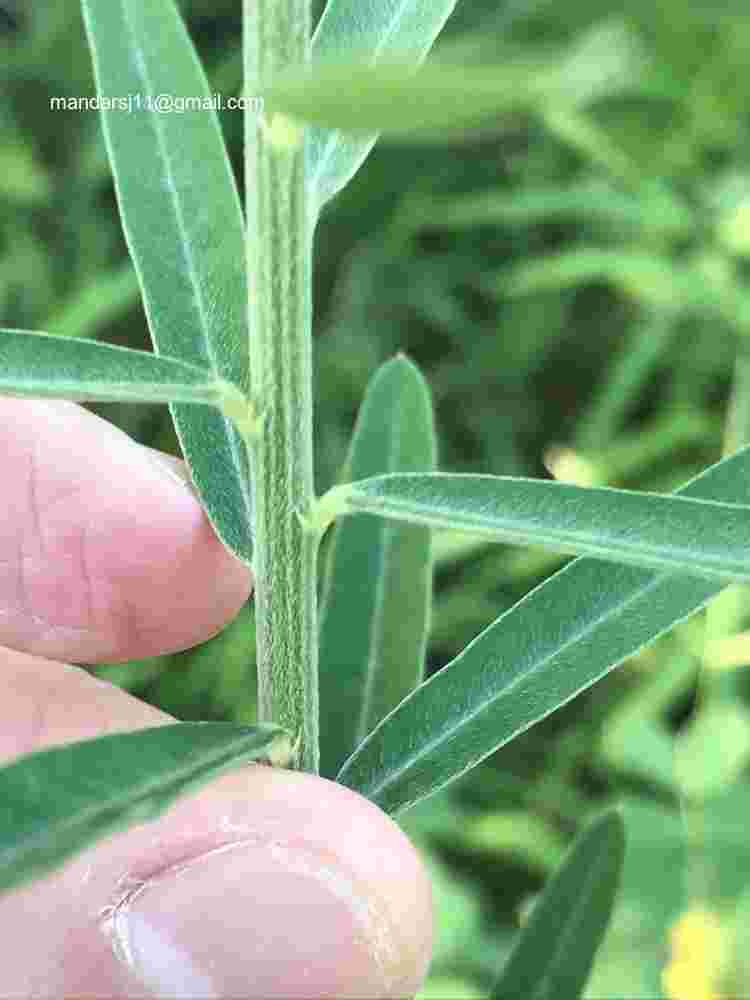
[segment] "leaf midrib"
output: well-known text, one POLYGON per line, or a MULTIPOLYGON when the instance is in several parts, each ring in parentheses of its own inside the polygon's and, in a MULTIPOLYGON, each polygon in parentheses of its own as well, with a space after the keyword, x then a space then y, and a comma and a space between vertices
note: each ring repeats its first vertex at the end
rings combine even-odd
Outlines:
POLYGON ((600 845, 596 853, 596 859, 586 867, 579 891, 576 896, 572 911, 561 933, 556 936, 556 943, 547 962, 541 979, 534 990, 534 998, 542 1000, 549 995, 549 986, 553 970, 558 967, 560 956, 566 954, 568 942, 573 931, 578 929, 579 915, 584 913, 590 904, 590 887, 596 883, 601 875, 600 868, 603 854, 606 854, 606 848, 600 845))
POLYGON ((49 839, 51 832, 55 834, 70 832, 89 823, 103 813, 121 808, 125 809, 134 808, 155 795, 169 795, 169 789, 195 778, 207 768, 221 762, 224 757, 229 765, 235 760, 236 747, 241 746, 245 736, 218 751, 212 753, 206 758, 200 758, 202 762, 191 767, 185 765, 179 766, 172 772, 168 783, 153 777, 148 777, 138 782, 132 794, 121 798, 109 797, 102 806, 101 801, 88 807, 82 807, 74 816, 61 818, 38 832, 25 835, 20 851, 16 848, 7 848, 0 851, 0 873, 4 867, 15 863, 26 854, 31 853, 49 839))
MULTIPOLYGON (((209 339, 205 334, 208 328, 207 313, 203 299, 203 294, 182 211, 171 161, 158 115, 151 113, 146 118, 156 138, 166 177, 168 194, 174 210, 180 236, 180 247, 190 278, 190 284, 193 291, 191 302, 197 310, 201 330, 205 333, 202 346, 205 350, 207 360, 215 373, 220 374, 209 339)), ((152 99, 155 95, 155 89, 149 74, 146 60, 138 43, 136 32, 129 11, 129 0, 122 0, 121 7, 128 32, 130 46, 135 55, 135 67, 141 78, 147 95, 152 99)))
MULTIPOLYGON (((388 772, 379 784, 366 787, 362 793, 373 799, 383 790, 394 784, 442 745, 449 742, 452 736, 461 731, 484 713, 490 711, 497 702, 511 694, 527 679, 531 672, 548 664, 567 649, 580 641, 607 619, 612 617, 613 611, 609 608, 572 634, 567 640, 539 659, 535 659, 530 667, 521 672, 491 698, 461 716, 459 723, 452 725, 447 735, 445 729, 438 734, 405 759, 399 768, 388 772)), ((642 597, 653 587, 661 583, 664 578, 674 574, 660 574, 652 579, 646 587, 638 589, 625 601, 617 600, 617 614, 642 597)), ((576 697, 578 692, 574 692, 553 708, 513 732, 515 736, 520 735, 541 720, 576 697)), ((493 753, 508 740, 504 740, 477 759, 471 761, 460 771, 453 773, 452 780, 461 776, 493 753)), ((453 662, 442 669, 459 669, 453 666, 469 652, 474 645, 482 640, 486 633, 480 633, 453 662)), ((409 698, 416 697, 428 685, 440 678, 441 670, 419 686, 409 698)), ((409 699, 405 699, 372 731, 371 736, 409 699)), ((546 585, 546 580, 527 595, 520 603, 527 601, 537 590, 546 585)), ((408 799, 397 811, 404 811, 412 802, 408 799)), ((577 565, 578 560, 574 560, 570 566, 560 572, 568 572, 570 567, 577 565)), ((496 628, 504 616, 488 628, 496 628)), ((506 614, 516 610, 519 605, 515 605, 506 614)))
MULTIPOLYGON (((191 301, 197 312, 203 337, 202 347, 210 367, 217 377, 224 377, 217 364, 211 339, 208 335, 208 313, 205 306, 202 287, 199 280, 191 244, 188 238, 171 161, 167 151, 164 135, 157 115, 149 114, 147 118, 155 136, 161 154, 167 181, 167 190, 174 209, 181 240, 181 251, 187 267, 193 292, 191 301)), ((153 99, 155 92, 148 70, 147 64, 138 42, 134 24, 129 13, 129 0, 122 0, 121 7, 125 24, 128 31, 131 49, 136 56, 136 72, 140 74, 147 94, 153 99)), ((228 425, 226 436, 235 467, 240 473, 239 477, 247 505, 247 486, 241 473, 243 465, 238 449, 237 437, 228 425)), ((230 184, 233 191, 238 212, 242 211, 236 186, 228 164, 223 139, 219 132, 219 139, 224 150, 223 159, 230 175, 230 184)), ((148 294, 142 284, 145 309, 149 312, 148 294)), ((176 420, 175 427, 183 451, 182 434, 176 420)), ((190 43, 188 47, 194 62, 198 59, 190 43)), ((158 340, 154 337, 155 350, 159 353, 158 340)), ((240 391, 246 396, 246 386, 240 385, 240 391)), ((202 74, 202 67, 198 63, 198 72, 202 74)), ((133 254, 134 265, 139 270, 133 254)), ((225 424, 230 423, 223 417, 225 424)))
MULTIPOLYGON (((488 515, 481 510, 456 510, 426 503, 421 505, 412 498, 395 495, 381 495, 366 488, 371 479, 352 484, 351 497, 348 501, 352 513, 367 513, 430 527, 455 527, 460 518, 462 529, 476 536, 510 544, 530 544, 529 536, 532 529, 537 543, 564 553, 643 568, 649 568, 654 572, 676 572, 675 560, 664 556, 664 551, 675 553, 687 563, 690 553, 684 547, 662 543, 630 542, 628 538, 608 537, 597 531, 566 527, 561 529, 547 524, 547 514, 504 516, 492 509, 488 515), (634 551, 649 559, 650 566, 644 567, 642 559, 634 551), (486 523, 488 516, 492 521, 491 526, 486 523), (519 522, 530 527, 519 527, 519 522)), ((701 568, 695 575, 730 582, 736 572, 738 580, 743 579, 739 571, 724 572, 724 559, 720 557, 718 564, 715 551, 702 557, 701 568)), ((689 498, 694 503, 743 509, 743 505, 689 498)), ((493 479, 489 476, 475 477, 469 475, 468 479, 476 478, 493 479)), ((679 495, 668 498, 679 500, 679 495)), ((646 498, 652 494, 643 493, 646 498)))
MULTIPOLYGON (((381 669, 377 671, 379 644, 377 640, 383 615, 386 558, 391 548, 396 527, 381 519, 379 527, 378 554, 378 574, 374 608, 368 636, 369 652, 364 692, 357 729, 357 746, 368 736, 367 726, 370 716, 375 682, 382 672, 382 656, 380 665, 381 669)), ((400 422, 398 418, 390 423, 387 463, 387 468, 392 470, 395 456, 398 450, 400 422)))

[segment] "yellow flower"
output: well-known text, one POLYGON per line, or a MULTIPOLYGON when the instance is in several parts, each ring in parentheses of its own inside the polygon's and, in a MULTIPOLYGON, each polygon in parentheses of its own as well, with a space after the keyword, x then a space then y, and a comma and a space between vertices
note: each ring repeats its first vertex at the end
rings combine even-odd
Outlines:
POLYGON ((696 906, 683 913, 670 930, 671 958, 662 973, 662 987, 669 1000, 719 1000, 718 984, 727 956, 727 939, 717 915, 708 909, 696 906))

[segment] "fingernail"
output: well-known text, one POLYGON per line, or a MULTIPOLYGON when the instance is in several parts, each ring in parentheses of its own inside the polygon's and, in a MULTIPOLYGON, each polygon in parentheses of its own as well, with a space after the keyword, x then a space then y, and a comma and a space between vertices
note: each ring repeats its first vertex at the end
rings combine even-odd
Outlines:
POLYGON ((146 446, 142 446, 152 462, 175 483, 181 487, 186 488, 197 497, 197 492, 190 476, 189 470, 184 462, 176 457, 146 446))
POLYGON ((314 849, 270 843, 247 842, 220 848, 196 860, 163 873, 142 885, 115 913, 109 925, 117 955, 140 985, 158 997, 203 998, 325 998, 386 997, 395 979, 388 971, 398 967, 398 951, 394 946, 391 928, 372 900, 363 896, 351 877, 314 849))

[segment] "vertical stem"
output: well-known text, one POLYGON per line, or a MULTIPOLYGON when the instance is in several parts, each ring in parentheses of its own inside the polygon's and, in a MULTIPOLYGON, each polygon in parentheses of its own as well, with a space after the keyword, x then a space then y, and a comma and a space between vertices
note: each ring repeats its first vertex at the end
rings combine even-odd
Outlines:
MULTIPOLYGON (((696 901, 704 902, 716 896, 716 890, 710 879, 711 866, 708 857, 708 835, 706 829, 707 804, 705 799, 691 800, 682 796, 682 813, 688 835, 688 890, 696 901)), ((750 442, 750 354, 746 346, 747 331, 740 326, 731 393, 725 422, 723 455, 729 455, 750 442)), ((689 725, 693 727, 710 708, 723 709, 728 712, 742 700, 740 675, 736 669, 713 669, 705 653, 697 681, 696 704, 689 725)), ((748 607, 747 588, 736 584, 725 588, 707 607, 704 633, 706 642, 729 637, 739 631, 747 619, 748 607)), ((730 776, 725 781, 721 791, 727 791, 737 779, 730 776)), ((680 752, 681 744, 678 738, 676 753, 680 752)), ((712 738, 705 734, 704 741, 712 738)))
MULTIPOLYGON (((306 196, 304 148, 301 131, 277 115, 267 119, 248 100, 245 115, 245 169, 251 394, 261 420, 249 439, 254 509, 256 612, 258 654, 259 720, 279 723, 299 741, 298 767, 318 773, 318 718, 316 568, 317 537, 306 525, 314 499, 312 453, 311 272, 312 222, 306 196)), ((308 62, 310 47, 310 0, 244 0, 244 58, 246 98, 258 97, 261 84, 283 68, 308 62)))
MULTIPOLYGON (((750 355, 745 345, 747 334, 740 333, 727 412, 725 422, 722 454, 726 457, 750 442, 750 355)), ((709 605, 706 612, 706 640, 727 638, 740 631, 747 616, 748 606, 748 588, 736 584, 725 589, 709 605)), ((711 669, 710 664, 703 667, 700 677, 699 700, 705 705, 712 701, 726 704, 743 697, 740 692, 742 678, 740 672, 735 669, 711 669)))

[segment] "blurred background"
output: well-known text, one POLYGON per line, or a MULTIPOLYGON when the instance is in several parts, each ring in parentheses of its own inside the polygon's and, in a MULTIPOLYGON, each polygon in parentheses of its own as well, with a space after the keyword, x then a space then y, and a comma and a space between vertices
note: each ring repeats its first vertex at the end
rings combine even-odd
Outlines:
MULTIPOLYGON (((559 94, 534 102, 519 75, 517 109, 452 144, 379 144, 355 180, 326 208, 318 228, 315 285, 317 490, 336 482, 365 385, 380 362, 403 350, 419 364, 431 384, 438 415, 442 469, 557 478, 578 482, 668 492, 750 438, 750 169, 748 142, 750 16, 741 2, 569 0, 461 0, 442 37, 453 58, 486 65, 551 59, 559 69, 559 94)), ((687 1000, 750 996, 750 856, 746 818, 750 805, 750 617, 746 591, 730 587, 708 612, 690 620, 401 820, 433 871, 439 931, 431 974, 422 999, 486 997, 532 902, 582 824, 609 802, 623 802, 629 842, 619 904, 590 980, 587 997, 687 1000)), ((147 328, 117 211, 97 114, 49 111, 49 97, 94 94, 91 67, 77 0, 3 0, 0 21, 0 324, 148 348, 147 328)), ((547 552, 480 544, 464 535, 437 536, 436 599, 427 669, 438 670, 482 629, 565 561, 547 552)), ((223 634, 200 648, 173 656, 89 669, 183 719, 254 720, 255 713, 252 604, 223 634)), ((215 90, 231 97, 241 87, 240 0, 178 0, 215 90)), ((166 407, 103 405, 94 409, 144 444, 179 453, 166 407)), ((242 120, 235 111, 222 124, 240 185, 242 120)))

